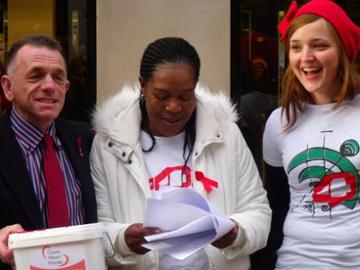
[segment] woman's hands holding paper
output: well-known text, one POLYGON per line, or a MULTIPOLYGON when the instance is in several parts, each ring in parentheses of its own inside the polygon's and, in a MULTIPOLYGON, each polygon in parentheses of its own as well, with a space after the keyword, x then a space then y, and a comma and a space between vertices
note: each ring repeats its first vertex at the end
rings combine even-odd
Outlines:
POLYGON ((144 238, 145 236, 158 233, 160 232, 160 228, 148 227, 143 227, 143 223, 134 223, 127 228, 125 232, 125 239, 127 246, 128 244, 129 249, 138 254, 144 254, 148 252, 150 250, 143 247, 142 244, 147 243, 147 242, 144 238))
POLYGON ((239 228, 239 226, 236 222, 232 220, 234 222, 235 226, 226 234, 212 243, 212 245, 220 249, 222 249, 227 247, 231 245, 235 240, 236 239, 239 228))

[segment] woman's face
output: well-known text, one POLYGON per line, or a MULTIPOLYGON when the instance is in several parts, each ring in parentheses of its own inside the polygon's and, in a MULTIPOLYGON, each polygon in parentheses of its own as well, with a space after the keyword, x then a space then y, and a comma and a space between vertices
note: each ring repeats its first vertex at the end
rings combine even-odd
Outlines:
POLYGON ((149 121, 148 126, 151 133, 155 136, 170 137, 178 134, 184 131, 185 127, 191 116, 195 108, 196 104, 195 94, 194 91, 196 84, 193 67, 187 64, 181 63, 166 63, 158 66, 155 70, 151 79, 147 82, 141 81, 141 90, 144 97, 149 121))
POLYGON ((340 83, 337 78, 339 66, 339 49, 327 23, 324 19, 319 19, 314 22, 307 24, 296 30, 290 38, 289 47, 289 60, 291 68, 300 82, 310 94, 316 104, 325 104, 333 102, 340 88, 340 83))

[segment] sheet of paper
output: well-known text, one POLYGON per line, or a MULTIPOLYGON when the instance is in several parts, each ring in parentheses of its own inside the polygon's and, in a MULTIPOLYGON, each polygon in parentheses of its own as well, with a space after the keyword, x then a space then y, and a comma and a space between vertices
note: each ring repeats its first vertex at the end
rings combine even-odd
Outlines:
POLYGON ((162 232, 158 234, 144 237, 149 242, 142 246, 152 250, 157 250, 168 254, 177 259, 184 259, 213 242, 224 235, 234 227, 234 223, 208 203, 206 199, 192 189, 177 189, 164 193, 160 199, 148 199, 148 203, 144 221, 144 227, 159 227, 162 232))

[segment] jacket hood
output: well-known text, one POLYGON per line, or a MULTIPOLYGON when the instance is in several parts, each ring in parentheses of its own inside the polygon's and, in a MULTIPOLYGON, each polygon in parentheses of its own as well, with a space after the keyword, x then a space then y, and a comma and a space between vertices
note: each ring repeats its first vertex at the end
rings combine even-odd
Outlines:
MULTIPOLYGON (((127 84, 122 87, 118 93, 110 97, 105 101, 97 106, 92 117, 92 124, 96 132, 113 138, 121 141, 124 138, 120 135, 126 133, 132 128, 131 134, 139 134, 141 115, 138 103, 140 95, 140 84, 127 84)), ((205 114, 201 117, 208 117, 219 123, 236 122, 238 118, 235 106, 231 103, 230 98, 220 91, 210 91, 207 87, 200 83, 198 83, 195 90, 197 101, 197 114, 205 114)), ((138 141, 136 137, 134 141, 138 141)))

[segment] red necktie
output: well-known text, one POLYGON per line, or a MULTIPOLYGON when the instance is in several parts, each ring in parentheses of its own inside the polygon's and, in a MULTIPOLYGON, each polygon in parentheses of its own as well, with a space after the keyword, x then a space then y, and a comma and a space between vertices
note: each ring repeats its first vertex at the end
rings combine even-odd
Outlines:
POLYGON ((64 176, 61 170, 60 164, 56 154, 55 145, 54 141, 50 135, 45 135, 44 138, 45 147, 44 156, 44 175, 46 186, 46 195, 48 218, 48 222, 49 228, 60 227, 65 226, 69 226, 69 214, 67 205, 67 201, 65 189, 65 181, 64 176))

